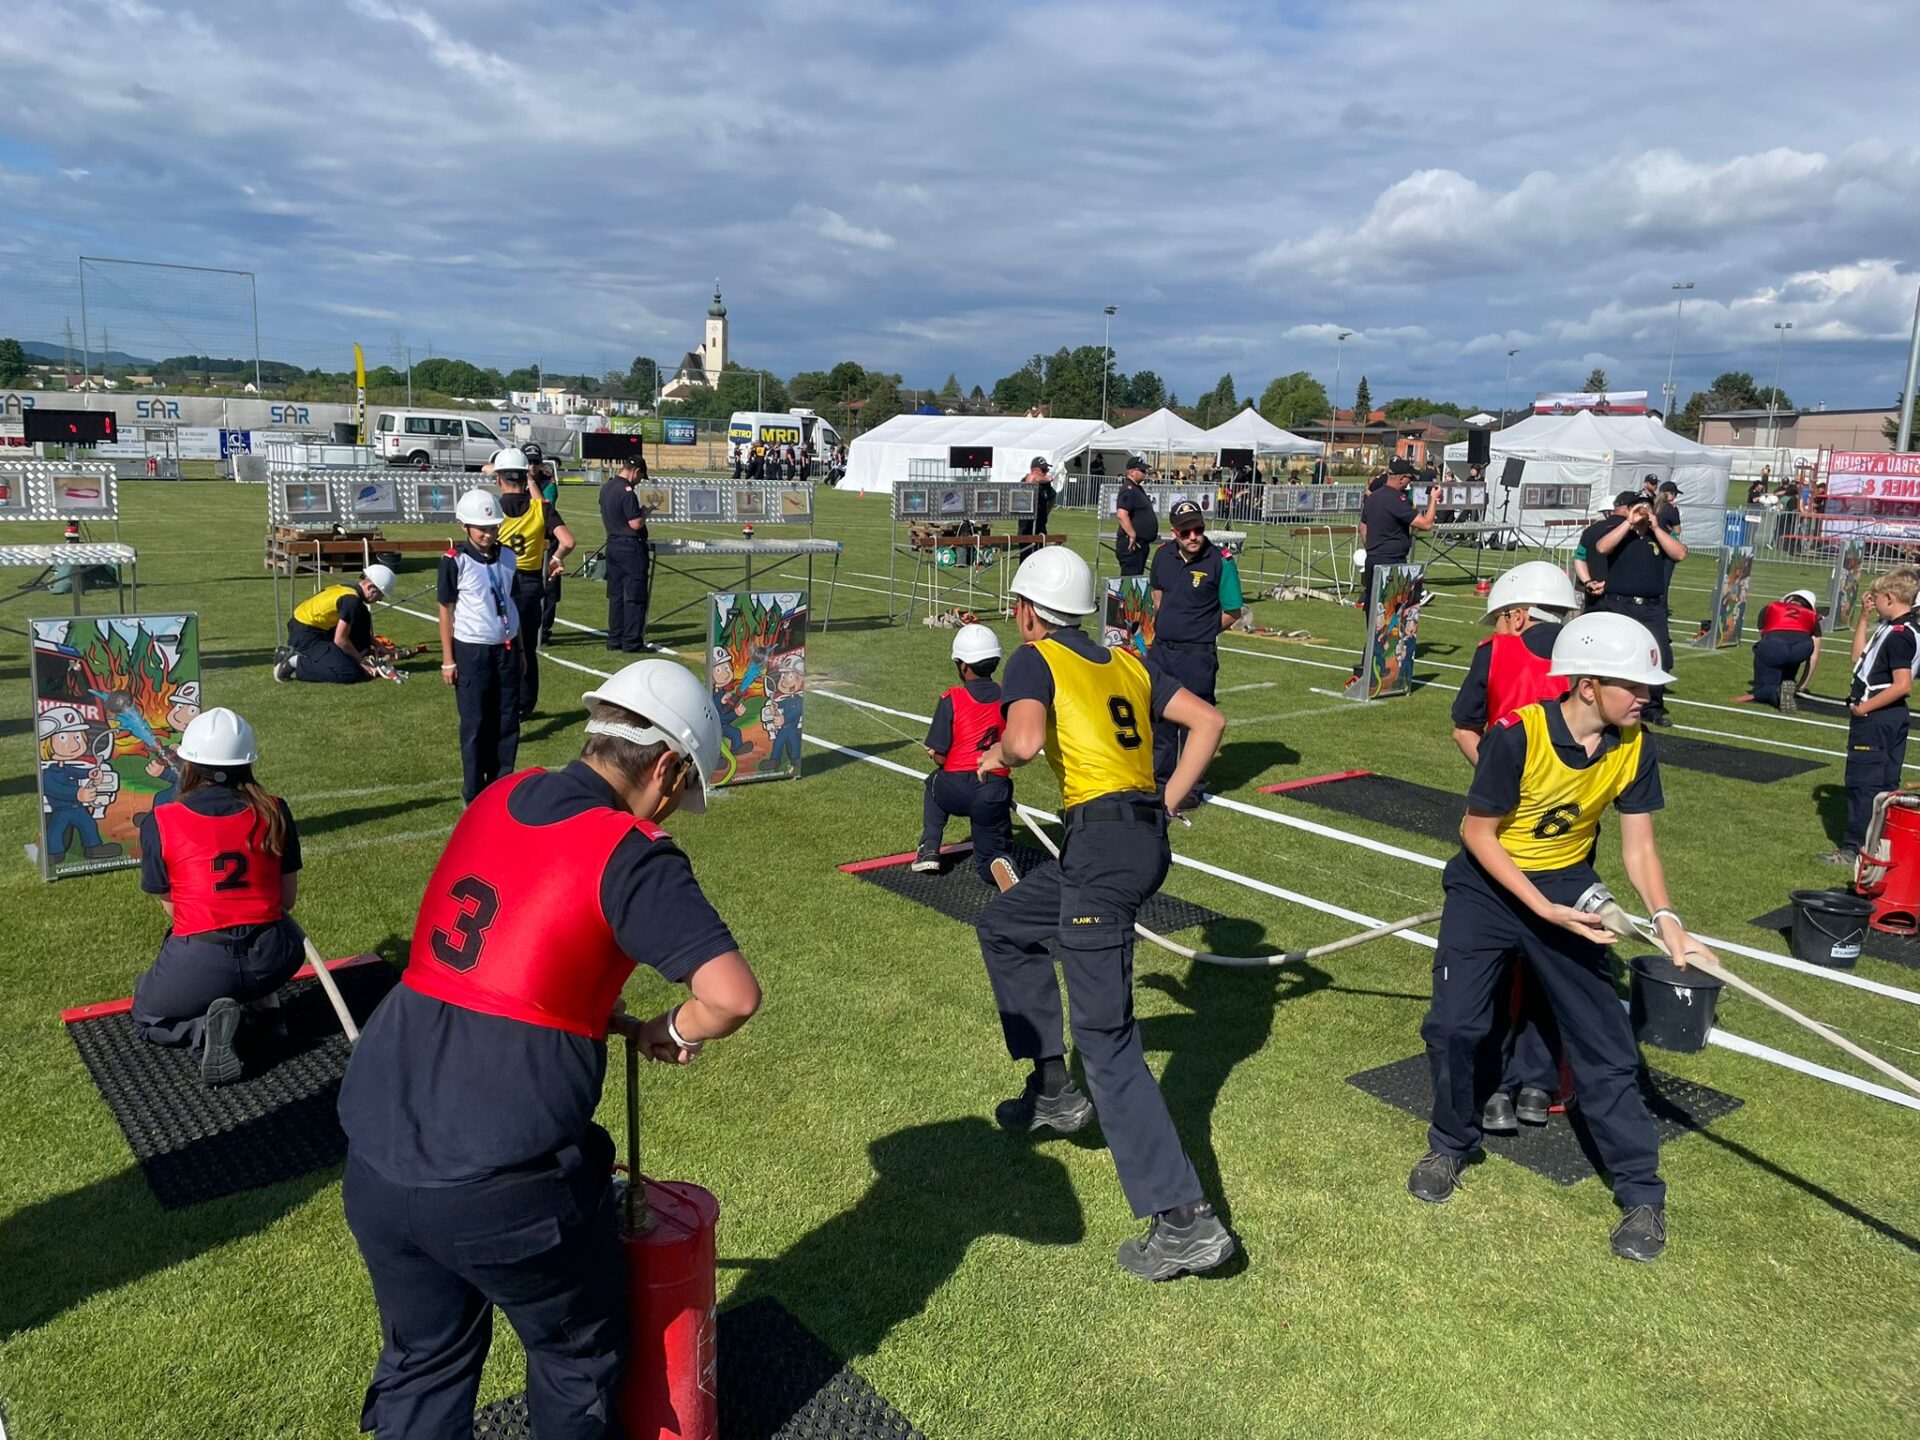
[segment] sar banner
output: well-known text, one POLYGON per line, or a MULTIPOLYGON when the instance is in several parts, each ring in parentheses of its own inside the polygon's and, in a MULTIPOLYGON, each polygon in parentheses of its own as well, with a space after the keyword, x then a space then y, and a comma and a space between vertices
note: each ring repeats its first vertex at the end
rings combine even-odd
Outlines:
POLYGON ((723 786, 758 780, 796 778, 801 771, 805 674, 805 646, 808 618, 806 592, 716 593, 709 598, 708 679, 722 734, 722 756, 711 783, 723 786))
POLYGON ((195 614, 78 617, 30 620, 41 825, 36 850, 44 880, 131 866, 139 862, 139 818, 172 793, 178 781, 177 744, 203 704, 195 614))
POLYGON ((1105 581, 1105 602, 1102 640, 1108 648, 1130 647, 1143 661, 1154 638, 1154 615, 1149 578, 1142 576, 1110 577, 1105 581))
POLYGON ((1344 691, 1348 698, 1371 700, 1410 693, 1425 569, 1424 564, 1380 565, 1373 572, 1372 592, 1368 599, 1367 647, 1360 676, 1344 691))

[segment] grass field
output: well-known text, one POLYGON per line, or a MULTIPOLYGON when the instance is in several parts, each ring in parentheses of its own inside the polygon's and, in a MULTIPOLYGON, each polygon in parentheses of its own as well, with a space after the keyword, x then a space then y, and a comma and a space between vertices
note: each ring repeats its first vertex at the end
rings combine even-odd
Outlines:
MULTIPOLYGON (((1418 1050, 1431 950, 1393 939, 1284 973, 1197 969, 1143 946, 1138 1001, 1150 1058, 1209 1189, 1225 1202, 1249 1258, 1227 1278, 1148 1288, 1119 1274, 1113 1249, 1138 1228, 1097 1145, 1016 1143, 993 1129, 992 1105, 1015 1090, 972 932, 836 871, 836 863, 912 848, 920 786, 870 759, 923 770, 919 723, 948 679, 948 633, 886 622, 886 502, 827 493, 819 532, 847 541, 831 630, 810 642, 806 777, 734 791, 672 827, 767 987, 762 1015, 687 1071, 644 1075, 647 1168, 708 1186, 721 1200, 722 1301, 772 1293, 937 1440, 1001 1437, 1484 1435, 1894 1436, 1920 1434, 1920 1114, 1721 1049, 1655 1057, 1660 1067, 1743 1097, 1744 1108, 1666 1151, 1672 1250, 1651 1268, 1610 1258, 1611 1200, 1597 1180, 1565 1190, 1499 1159, 1477 1167, 1449 1207, 1425 1207, 1403 1190, 1425 1130, 1343 1080, 1418 1050)), ((14 1437, 253 1437, 351 1435, 379 1341, 369 1286, 342 1218, 337 1170, 175 1213, 159 1210, 57 1018, 61 1007, 125 995, 158 944, 163 919, 129 871, 44 886, 16 848, 0 879, 0 1075, 0 1404, 14 1437)), ((272 684, 273 590, 260 565, 265 491, 216 483, 123 485, 124 537, 141 549, 142 608, 200 613, 208 703, 235 706, 259 728, 263 780, 291 800, 306 846, 299 917, 326 952, 402 954, 424 879, 460 809, 453 702, 424 656, 410 684, 333 689, 272 684)), ((1463 791, 1467 773, 1448 739, 1450 690, 1480 633, 1470 585, 1438 573, 1412 697, 1358 709, 1314 690, 1338 687, 1360 632, 1354 611, 1262 602, 1261 621, 1326 636, 1328 649, 1230 637, 1219 682, 1230 725, 1214 786, 1246 809, 1210 805, 1173 846, 1221 874, 1176 867, 1168 890, 1236 918, 1207 937, 1214 949, 1312 945, 1359 927, 1222 874, 1385 919, 1437 904, 1440 844, 1256 792, 1260 784, 1357 767, 1463 791)), ((1659 829, 1678 907, 1696 930, 1780 953, 1779 939, 1745 924, 1796 886, 1835 883, 1813 859, 1838 826, 1842 732, 1765 713, 1674 705, 1678 723, 1828 764, 1766 787, 1669 768, 1659 829)), ((1903 1003, 1732 956, 1747 976, 1902 1064, 1920 1055, 1920 1013, 1903 1003)), ((568 628, 553 651, 522 763, 561 764, 578 749, 581 690, 609 661, 597 633, 568 628)), ((0 828, 18 847, 36 828, 26 642, 10 633, 0 668, 0 828)), ((1679 698, 1721 704, 1746 688, 1748 653, 1681 652, 1679 698)), ((1852 1063, 1747 999, 1721 1006, 1726 1029, 1842 1069, 1852 1063)), ((518 1345, 501 1326, 482 1396, 522 1387, 518 1345)), ((604 623, 602 588, 570 581, 562 615, 587 627, 604 623)), ((1705 613, 1706 561, 1682 567, 1676 614, 1705 613)), ((1052 778, 1038 765, 1018 775, 1020 799, 1054 809, 1052 778)), ((698 647, 697 609, 654 636, 679 650, 698 647)), ((1857 974, 1916 990, 1920 975, 1867 958, 1857 974)), ((398 640, 427 638, 425 621, 383 612, 379 627, 398 640)), ((635 1010, 661 1004, 666 987, 639 975, 627 992, 635 1010)), ((1763 565, 1756 595, 1817 577, 1763 565)), ((1600 870, 1625 893, 1616 840, 1607 839, 1600 870)), ((36 596, 10 615, 62 613, 67 601, 36 596)), ((610 1086, 600 1119, 621 1134, 619 1086, 610 1086)), ((662 580, 655 608, 690 597, 686 582, 662 580)), ((401 589, 427 587, 431 565, 411 558, 401 589)), ((1845 655, 1824 661, 1827 690, 1841 683, 1845 655)), ((592 496, 570 490, 566 506, 586 521, 592 496)), ((1092 518, 1060 517, 1082 543, 1092 518)))

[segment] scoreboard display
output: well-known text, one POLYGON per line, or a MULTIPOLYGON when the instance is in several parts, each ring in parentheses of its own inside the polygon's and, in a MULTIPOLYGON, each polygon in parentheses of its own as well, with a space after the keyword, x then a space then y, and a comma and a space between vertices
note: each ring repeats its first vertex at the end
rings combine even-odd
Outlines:
POLYGON ((632 456, 644 456, 644 438, 641 434, 626 432, 583 432, 581 436, 581 457, 588 460, 620 460, 632 456))
POLYGON ((118 440, 115 415, 110 411, 52 409, 37 406, 23 412, 24 438, 28 444, 41 443, 75 446, 91 446, 118 440))

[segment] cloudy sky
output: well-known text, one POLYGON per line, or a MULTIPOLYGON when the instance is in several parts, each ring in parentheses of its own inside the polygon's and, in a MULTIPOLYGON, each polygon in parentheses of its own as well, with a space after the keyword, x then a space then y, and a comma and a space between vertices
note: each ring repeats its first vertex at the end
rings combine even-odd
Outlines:
MULTIPOLYGON (((76 255, 118 256, 255 271, 266 354, 340 369, 355 339, 377 364, 403 343, 509 368, 540 358, 550 370, 623 368, 639 352, 670 362, 697 341, 714 276, 724 284, 737 359, 784 374, 851 358, 932 387, 950 372, 986 386, 1037 350, 1099 342, 1107 303, 1119 367, 1155 369, 1188 398, 1231 371, 1242 393, 1297 368, 1330 380, 1343 327, 1342 399, 1363 370, 1377 399, 1409 393, 1497 406, 1513 347, 1512 396, 1575 386, 1598 363, 1617 387, 1658 390, 1666 377, 1675 281, 1692 281, 1677 350, 1681 397, 1729 367, 1772 380, 1777 323, 1789 322, 1781 384, 1798 403, 1885 405, 1900 387, 1915 295, 1920 204, 1920 7, 1907 0, 1691 0, 1687 3, 1154 3, 923 4, 900 0, 796 0, 688 5, 561 0, 540 8, 488 0, 12 1, 0 40, 0 333, 56 342, 76 306, 76 255)), ((119 349, 208 349, 251 325, 228 291, 101 280, 88 288, 119 349)))

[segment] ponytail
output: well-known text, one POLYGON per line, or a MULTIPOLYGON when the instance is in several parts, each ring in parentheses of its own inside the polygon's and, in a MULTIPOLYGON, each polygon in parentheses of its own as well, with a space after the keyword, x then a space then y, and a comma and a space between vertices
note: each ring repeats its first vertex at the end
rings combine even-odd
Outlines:
POLYGON ((286 818, 280 802, 256 781, 251 765, 233 766, 211 771, 190 761, 182 760, 180 766, 179 794, 183 796, 207 785, 218 783, 231 787, 243 798, 255 816, 253 838, 265 853, 278 857, 283 856, 286 839, 286 818))

